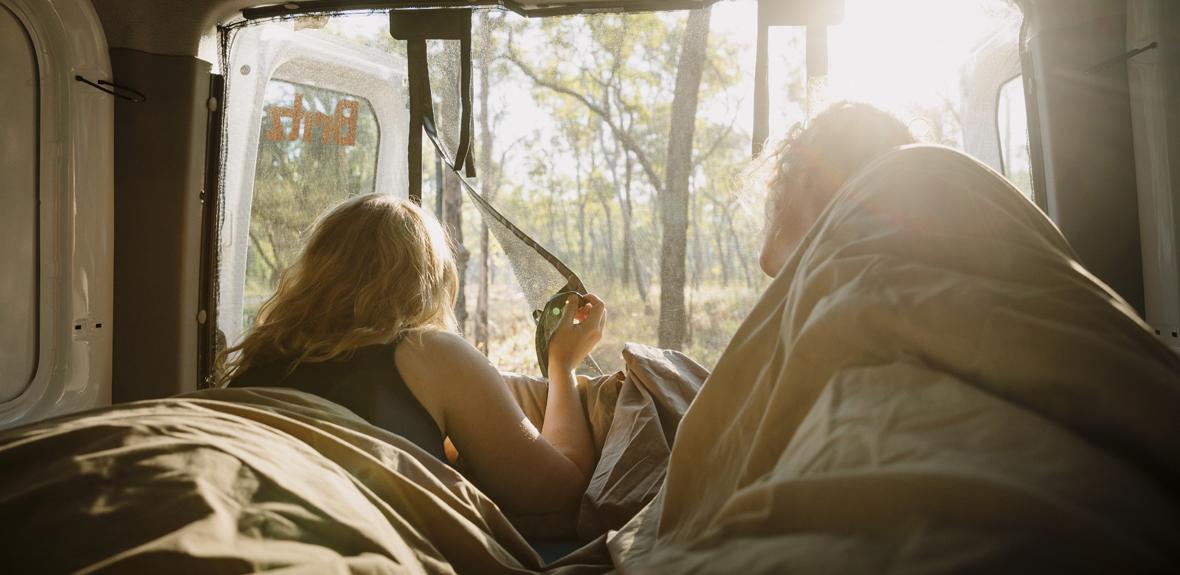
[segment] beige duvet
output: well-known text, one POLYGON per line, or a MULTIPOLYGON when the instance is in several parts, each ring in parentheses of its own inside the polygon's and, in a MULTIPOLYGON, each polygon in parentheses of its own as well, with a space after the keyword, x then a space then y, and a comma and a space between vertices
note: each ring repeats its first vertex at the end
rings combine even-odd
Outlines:
MULTIPOLYGON (((0 572, 243 573, 271 569, 302 573, 518 573, 538 571, 543 564, 523 536, 591 539, 623 524, 653 498, 663 479, 674 427, 707 373, 680 354, 631 345, 624 352, 627 372, 580 383, 595 442, 602 455, 580 510, 554 516, 509 518, 460 473, 400 437, 370 425, 346 409, 313 395, 275 388, 216 389, 175 398, 122 405, 0 433, 0 572)), ((509 374, 506 381, 529 417, 540 422, 545 398, 543 381, 509 374)), ((611 563, 601 544, 561 567, 566 572, 604 572, 611 563)))
POLYGON ((806 238, 731 342, 681 424, 662 497, 609 542, 616 562, 628 572, 788 573, 1081 572, 1104 573, 1180 573, 1180 358, 1158 342, 1123 301, 1085 272, 1053 225, 1012 187, 970 158, 942 148, 915 147, 892 153, 847 185, 806 238))
MULTIPOLYGON (((221 390, 115 407, 0 433, 0 564, 17 572, 122 571, 157 573, 234 573, 268 569, 303 573, 532 572, 543 566, 520 533, 600 538, 550 569, 560 572, 689 573, 1180 572, 1180 359, 1161 345, 1120 299, 1085 273, 1053 226, 1012 188, 971 160, 948 150, 916 147, 891 154, 848 185, 825 213, 735 336, 710 376, 683 356, 639 346, 626 349, 627 373, 582 383, 582 389, 600 460, 580 509, 563 516, 507 518, 463 476, 413 446, 316 397, 282 390, 221 390)), ((540 418, 544 387, 523 377, 507 380, 531 418, 540 418)))

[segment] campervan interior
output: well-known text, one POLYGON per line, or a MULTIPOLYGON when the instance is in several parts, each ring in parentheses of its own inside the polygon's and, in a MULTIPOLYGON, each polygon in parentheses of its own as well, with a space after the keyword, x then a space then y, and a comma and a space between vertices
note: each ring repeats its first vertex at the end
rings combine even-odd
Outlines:
MULTIPOLYGON (((0 247, 0 429, 16 430, 80 413, 217 388, 221 354, 241 342, 321 212, 352 196, 374 193, 415 200, 443 222, 458 256, 460 288, 455 310, 462 334, 504 371, 538 375, 533 312, 572 274, 611 305, 611 330, 579 372, 590 378, 641 373, 631 342, 676 351, 700 385, 774 284, 757 269, 766 192, 758 188, 758 152, 836 101, 864 101, 896 115, 921 141, 962 151, 1004 178, 1060 231, 1078 265, 1164 347, 1180 355, 1180 3, 1164 0, 300 0, 278 4, 241 0, 0 0, 0 247)), ((508 560, 529 553, 506 544, 498 551, 442 552, 405 552, 433 571, 484 572, 486 553, 516 570, 540 567, 508 560)), ((3 511, 0 547, 24 519, 3 511)), ((1094 315, 1092 341, 1122 337, 1094 315)), ((699 543, 700 563, 664 564, 685 569, 709 565, 708 543, 699 543)), ((1177 413, 1175 380, 1158 413, 1177 413)), ((609 545, 617 562, 633 549, 616 539, 609 545)), ((122 530, 134 518, 112 515, 110 526, 122 530)), ((644 500, 657 493, 662 470, 644 500)))

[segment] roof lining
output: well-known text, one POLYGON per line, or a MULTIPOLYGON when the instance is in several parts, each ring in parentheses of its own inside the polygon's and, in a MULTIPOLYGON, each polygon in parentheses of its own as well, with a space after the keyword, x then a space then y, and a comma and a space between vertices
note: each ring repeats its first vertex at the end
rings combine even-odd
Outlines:
POLYGON ((541 17, 570 15, 586 13, 621 12, 642 12, 696 9, 713 4, 719 0, 561 0, 550 3, 538 3, 534 7, 516 0, 437 0, 433 1, 411 0, 306 0, 298 2, 290 2, 243 9, 241 13, 243 18, 250 20, 326 12, 337 12, 345 10, 386 9, 394 10, 403 9, 502 7, 527 17, 541 17))

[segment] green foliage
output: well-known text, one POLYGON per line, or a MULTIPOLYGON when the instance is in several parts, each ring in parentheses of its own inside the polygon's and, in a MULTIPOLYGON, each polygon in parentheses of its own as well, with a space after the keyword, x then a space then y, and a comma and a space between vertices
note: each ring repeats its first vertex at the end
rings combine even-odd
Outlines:
MULTIPOLYGON (((630 315, 632 305, 645 317, 653 311, 658 284, 660 230, 657 199, 663 188, 670 117, 681 41, 687 18, 686 13, 603 15, 535 21, 511 20, 497 57, 514 65, 497 83, 528 86, 530 102, 514 101, 509 105, 517 110, 532 105, 550 121, 535 127, 533 141, 545 144, 518 146, 513 157, 530 170, 509 179, 498 197, 505 211, 578 269, 590 288, 605 295, 611 305, 630 315), (633 258, 642 281, 637 281, 633 270, 623 270, 633 258)), ((746 288, 759 282, 754 261, 762 222, 758 214, 761 198, 743 196, 742 173, 748 163, 749 136, 740 123, 752 55, 752 39, 719 33, 710 35, 695 131, 690 204, 688 275, 693 286, 738 284, 746 288)))
MULTIPOLYGON (((660 230, 657 199, 662 188, 679 51, 687 18, 685 13, 610 15, 528 20, 496 11, 476 18, 476 74, 489 77, 488 106, 492 141, 476 141, 478 154, 486 147, 492 161, 480 171, 498 208, 581 274, 590 289, 605 297, 611 310, 609 330, 597 356, 607 371, 622 367, 618 351, 625 341, 655 343, 659 296, 660 230)), ((714 360, 765 284, 755 262, 761 227, 760 198, 744 195, 743 176, 750 138, 740 122, 752 63, 752 39, 715 34, 710 37, 702 84, 692 160, 688 249, 688 353, 707 365, 714 360)), ((372 191, 379 131, 364 101, 355 147, 323 145, 318 141, 269 141, 270 117, 263 120, 252 210, 246 296, 247 323, 301 246, 307 229, 321 211, 350 195, 372 191)), ((489 263, 489 357, 503 369, 533 372, 532 321, 504 254, 493 240, 489 263)), ((263 106, 291 106, 296 90, 303 95, 305 108, 331 113, 341 93, 273 81, 263 106)), ((472 254, 466 286, 468 303, 477 300, 481 221, 469 204, 463 208, 464 247, 472 254)), ((362 33, 334 18, 322 30, 368 49, 404 55, 404 46, 385 34, 362 33)), ((424 204, 433 208, 436 176, 429 147, 424 155, 424 204)))

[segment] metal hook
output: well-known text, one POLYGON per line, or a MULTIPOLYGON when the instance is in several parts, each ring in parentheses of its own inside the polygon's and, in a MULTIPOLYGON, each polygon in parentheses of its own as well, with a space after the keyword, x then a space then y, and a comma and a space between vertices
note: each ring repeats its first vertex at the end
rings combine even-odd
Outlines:
POLYGON ((1120 55, 1093 66, 1086 70, 1086 74, 1094 74, 1105 71, 1131 59, 1135 56, 1147 51, 1158 48, 1158 42, 1154 41, 1144 46, 1136 49, 1130 50, 1120 55))
POLYGON ((146 102, 148 96, 136 90, 99 79, 96 83, 89 80, 80 75, 76 75, 75 80, 82 82, 110 95, 136 103, 146 102), (103 87, 108 85, 110 88, 103 87))

